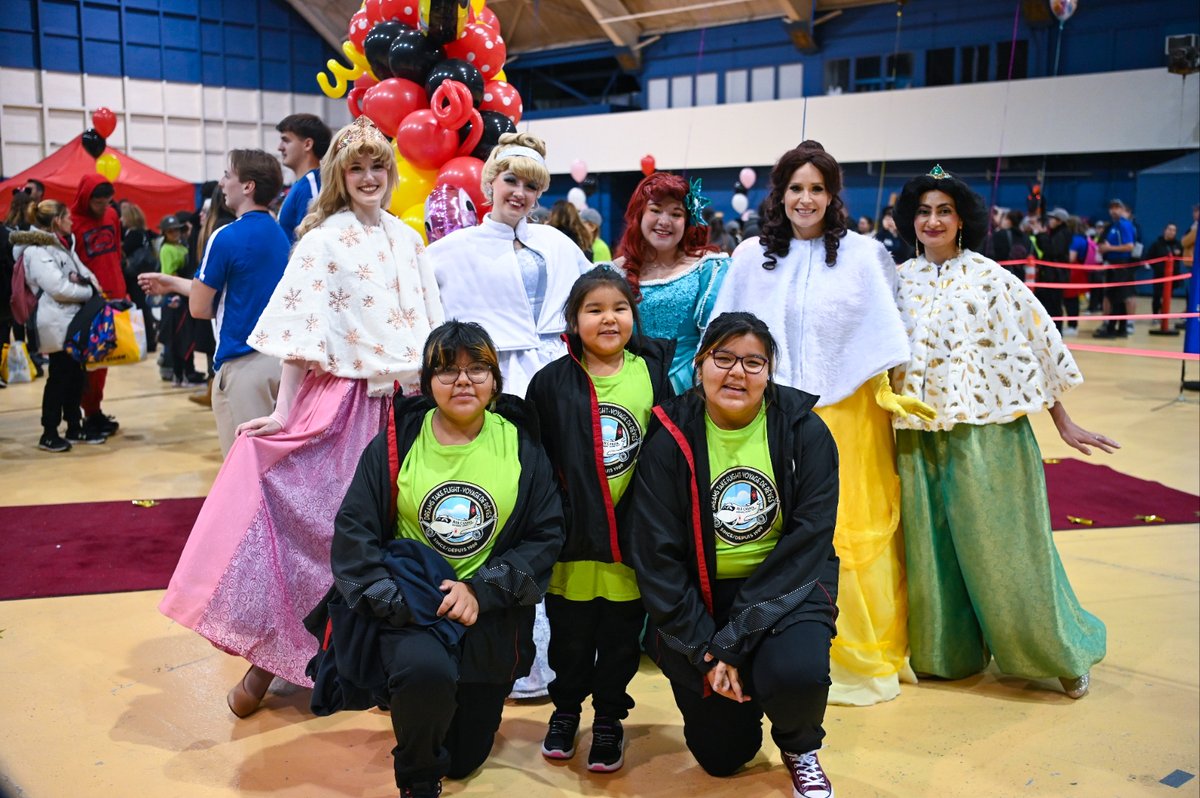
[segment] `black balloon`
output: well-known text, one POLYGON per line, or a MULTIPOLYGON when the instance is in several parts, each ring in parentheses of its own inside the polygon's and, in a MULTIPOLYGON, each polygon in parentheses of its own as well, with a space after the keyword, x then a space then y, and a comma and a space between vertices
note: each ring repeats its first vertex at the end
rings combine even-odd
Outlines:
POLYGON ((416 32, 396 20, 387 20, 375 24, 363 40, 363 52, 370 67, 375 76, 381 81, 394 76, 389 64, 389 54, 391 46, 398 33, 405 31, 416 32))
MULTIPOLYGON (((493 148, 498 144, 500 136, 505 133, 516 132, 516 126, 508 116, 500 113, 488 110, 479 111, 483 124, 483 134, 478 144, 470 154, 473 157, 486 161, 493 148)), ((471 129, 472 122, 467 122, 460 130, 460 139, 465 140, 471 129)))
POLYGON ((81 143, 86 152, 94 158, 98 158, 106 150, 106 139, 97 131, 93 128, 88 128, 82 135, 81 143))
POLYGON ((426 79, 425 88, 427 95, 432 98, 435 90, 446 80, 453 80, 463 84, 470 90, 474 107, 479 107, 482 101, 484 86, 484 80, 478 69, 465 61, 457 59, 446 59, 433 66, 426 79))
POLYGON ((589 174, 585 178, 579 185, 582 187, 586 195, 590 197, 598 190, 598 183, 597 178, 593 175, 589 174))
POLYGON ((428 28, 426 35, 433 42, 438 45, 443 45, 456 39, 459 33, 458 24, 460 13, 465 14, 468 6, 468 0, 429 0, 426 23, 428 28))
POLYGON ((435 45, 419 32, 411 29, 404 29, 397 34, 392 42, 388 57, 388 61, 391 73, 396 77, 409 80, 420 86, 425 84, 426 78, 433 67, 445 57, 441 48, 435 45))

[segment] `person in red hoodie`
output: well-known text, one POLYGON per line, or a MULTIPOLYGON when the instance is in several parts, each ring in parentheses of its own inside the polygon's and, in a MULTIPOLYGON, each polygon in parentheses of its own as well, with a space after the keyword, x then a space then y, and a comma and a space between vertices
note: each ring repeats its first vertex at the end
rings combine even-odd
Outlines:
MULTIPOLYGON (((121 245, 122 239, 118 214, 111 204, 114 193, 113 185, 103 176, 97 173, 85 175, 80 183, 71 209, 76 251, 80 259, 96 277, 105 297, 110 299, 127 298, 127 292, 121 261, 121 245)), ((85 417, 84 427, 108 436, 116 432, 120 424, 112 417, 101 413, 101 403, 108 369, 98 369, 88 373, 87 380, 81 403, 85 417)))

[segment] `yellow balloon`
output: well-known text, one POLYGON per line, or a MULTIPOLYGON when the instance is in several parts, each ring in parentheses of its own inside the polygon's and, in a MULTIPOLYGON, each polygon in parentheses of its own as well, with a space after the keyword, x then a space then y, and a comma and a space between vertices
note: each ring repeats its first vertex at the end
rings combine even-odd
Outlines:
POLYGON ((437 170, 418 170, 396 151, 396 159, 398 178, 389 203, 389 210, 396 216, 402 218, 405 212, 412 207, 419 204, 423 208, 425 200, 436 184, 437 170))
POLYGON ((507 81, 506 74, 504 69, 500 69, 491 80, 503 81, 507 81))
POLYGON ((473 11, 476 16, 483 10, 486 0, 471 0, 470 4, 473 11))
POLYGON ((408 225, 420 235, 424 243, 428 245, 428 240, 425 225, 425 214, 424 201, 414 205, 405 210, 399 217, 404 223, 408 225))
POLYGON ((111 182, 116 182, 121 170, 121 164, 117 157, 112 153, 106 152, 100 155, 96 161, 96 171, 111 182))

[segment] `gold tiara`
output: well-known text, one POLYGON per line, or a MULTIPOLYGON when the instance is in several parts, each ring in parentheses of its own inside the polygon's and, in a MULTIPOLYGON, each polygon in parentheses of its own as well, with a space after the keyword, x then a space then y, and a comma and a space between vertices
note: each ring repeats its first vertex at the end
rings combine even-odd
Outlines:
POLYGON ((347 131, 338 142, 334 152, 338 153, 347 146, 358 142, 377 138, 384 146, 388 146, 388 140, 370 119, 364 114, 356 118, 347 131))
POLYGON ((937 180, 946 179, 950 177, 948 173, 944 171, 942 167, 939 164, 934 166, 932 170, 927 175, 937 180))

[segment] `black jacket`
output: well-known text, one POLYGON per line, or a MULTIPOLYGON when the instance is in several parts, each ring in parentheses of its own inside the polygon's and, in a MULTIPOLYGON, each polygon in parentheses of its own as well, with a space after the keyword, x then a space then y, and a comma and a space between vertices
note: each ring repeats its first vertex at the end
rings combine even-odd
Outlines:
MULTIPOLYGON (((562 509, 548 461, 539 443, 536 419, 527 402, 514 396, 500 395, 495 411, 518 427, 520 471, 516 504, 499 534, 487 562, 468 580, 479 602, 479 618, 463 637, 459 679, 465 682, 508 683, 529 673, 535 650, 532 634, 535 605, 542 599, 563 541, 562 509)), ((419 434, 424 417, 434 404, 423 397, 397 398, 388 426, 366 447, 337 516, 330 558, 335 584, 350 610, 404 625, 410 616, 405 600, 384 563, 387 543, 395 538, 396 482, 401 464, 419 434)), ((310 629, 325 627, 321 620, 313 617, 310 629)))
MULTIPOLYGON (((581 361, 582 343, 577 336, 563 335, 569 353, 540 369, 530 383, 526 396, 534 405, 544 437, 544 444, 561 488, 568 535, 559 561, 623 562, 625 518, 629 504, 625 495, 614 507, 604 469, 598 400, 594 385, 581 361)), ((676 343, 672 341, 634 336, 625 348, 646 361, 653 393, 652 406, 673 395, 669 374, 676 343)))
MULTIPOLYGON (((1060 224, 1053 229, 1048 229, 1038 234, 1037 239, 1041 252, 1041 260, 1057 263, 1068 264, 1070 260, 1070 249, 1073 235, 1066 224, 1060 224)), ((1069 268, 1039 265, 1037 271, 1037 278, 1039 282, 1069 282, 1069 268)))
POLYGON ((696 393, 685 394, 658 407, 634 479, 630 542, 631 559, 651 622, 646 635, 646 646, 670 680, 703 692, 707 685, 702 676, 714 663, 705 663, 704 654, 741 668, 764 636, 801 620, 819 616, 832 627, 836 618, 837 558, 833 544, 839 492, 837 448, 824 422, 811 411, 817 397, 780 385, 767 405, 767 437, 784 520, 781 536, 773 550, 739 588, 731 606, 713 612, 716 555, 713 517, 709 500, 711 481, 706 443, 704 399, 696 393), (814 616, 809 595, 818 589, 820 613, 814 616), (718 628, 715 615, 729 619, 718 628))

